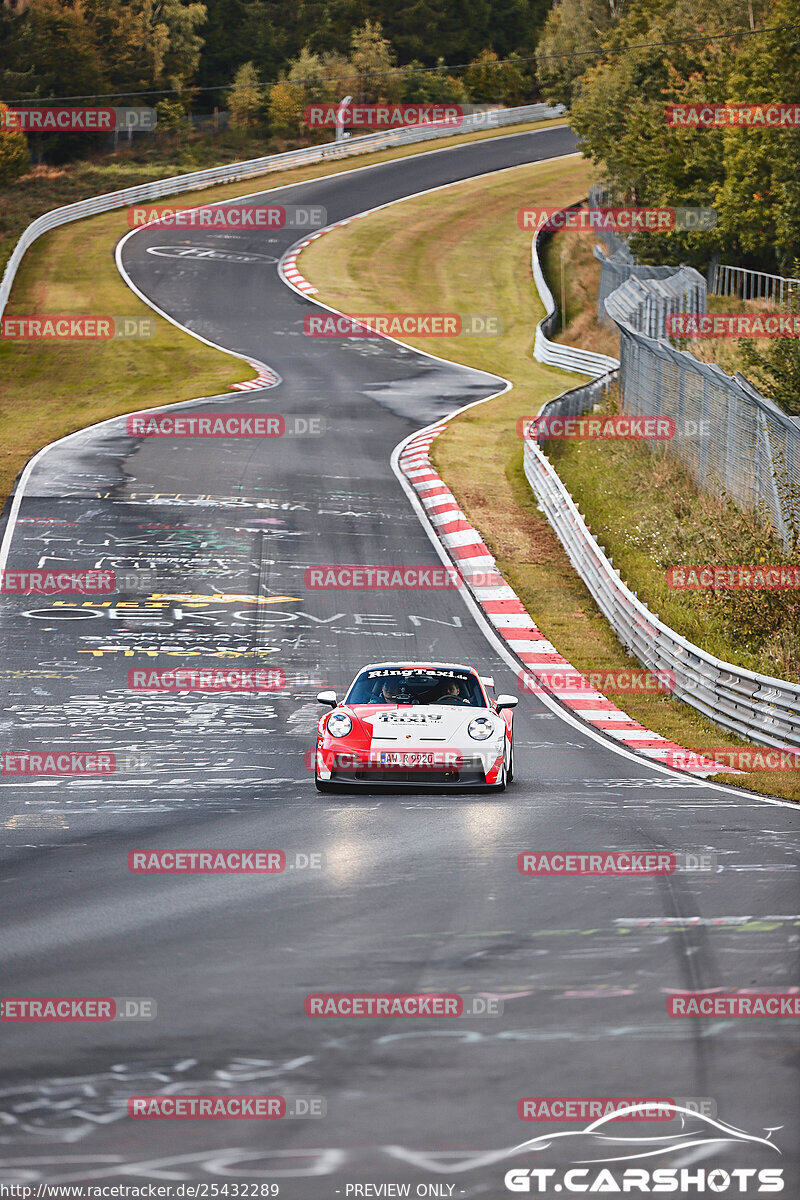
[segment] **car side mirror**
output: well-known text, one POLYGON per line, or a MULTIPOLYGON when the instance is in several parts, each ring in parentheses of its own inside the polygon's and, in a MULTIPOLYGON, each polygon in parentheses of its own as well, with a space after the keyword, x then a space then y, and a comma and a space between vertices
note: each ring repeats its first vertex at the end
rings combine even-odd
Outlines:
POLYGON ((500 694, 496 700, 496 709, 499 713, 504 709, 512 709, 516 707, 519 701, 517 697, 506 694, 500 694))
POLYGON ((317 694, 317 701, 322 704, 325 704, 334 709, 337 705, 337 697, 335 691, 329 690, 322 691, 317 694))

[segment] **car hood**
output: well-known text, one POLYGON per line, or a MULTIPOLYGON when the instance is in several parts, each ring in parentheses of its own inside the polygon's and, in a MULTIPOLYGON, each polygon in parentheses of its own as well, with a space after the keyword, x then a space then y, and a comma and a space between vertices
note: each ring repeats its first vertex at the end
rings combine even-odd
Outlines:
POLYGON ((372 729, 373 742, 392 744, 399 746, 406 745, 465 743, 479 746, 467 733, 468 724, 477 717, 488 717, 492 722, 498 736, 503 732, 504 724, 499 715, 486 708, 462 707, 443 705, 419 706, 358 706, 352 708, 362 725, 372 729))

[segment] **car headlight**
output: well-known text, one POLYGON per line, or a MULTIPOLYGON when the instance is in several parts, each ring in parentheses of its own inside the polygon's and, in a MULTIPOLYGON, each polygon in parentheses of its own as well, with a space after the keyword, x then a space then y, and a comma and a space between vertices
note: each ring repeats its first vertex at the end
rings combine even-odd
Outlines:
POLYGON ((327 724, 327 731, 331 736, 339 738, 348 736, 352 729, 352 719, 345 713, 338 713, 334 712, 329 716, 327 724))
POLYGON ((468 734, 473 740, 484 741, 491 737, 494 733, 494 726, 491 720, 486 717, 478 717, 471 721, 468 726, 468 734))

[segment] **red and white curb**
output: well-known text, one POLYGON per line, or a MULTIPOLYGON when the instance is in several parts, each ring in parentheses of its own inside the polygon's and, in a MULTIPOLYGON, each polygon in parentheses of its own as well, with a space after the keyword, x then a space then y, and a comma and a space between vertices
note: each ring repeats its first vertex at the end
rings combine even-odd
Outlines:
POLYGON ((296 261, 299 254, 314 238, 310 237, 297 245, 282 261, 281 266, 283 274, 297 290, 306 295, 316 294, 317 290, 300 272, 297 268, 296 261))
POLYGON ((280 376, 269 367, 264 364, 249 360, 250 364, 257 373, 255 379, 234 383, 230 390, 247 391, 253 391, 276 386, 281 380, 280 376))
POLYGON ((304 295, 313 295, 319 291, 301 274, 297 267, 297 259, 301 252, 316 239, 333 230, 348 226, 352 220, 367 214, 357 214, 356 216, 339 221, 315 232, 294 246, 282 259, 279 265, 279 273, 295 290, 304 295))
POLYGON ((405 445, 399 456, 399 467, 416 494, 440 542, 467 583, 483 614, 522 665, 521 678, 526 667, 542 680, 546 679, 548 666, 572 680, 572 686, 547 685, 547 690, 576 716, 637 753, 666 765, 671 754, 677 753, 691 764, 680 768, 687 773, 703 777, 720 773, 732 773, 731 768, 707 758, 702 758, 640 724, 585 681, 585 686, 574 687, 576 679, 586 680, 557 650, 537 627, 514 591, 501 577, 494 558, 478 532, 470 523, 430 461, 430 445, 447 427, 447 422, 442 422, 412 437, 405 445), (479 581, 489 574, 488 582, 479 581))

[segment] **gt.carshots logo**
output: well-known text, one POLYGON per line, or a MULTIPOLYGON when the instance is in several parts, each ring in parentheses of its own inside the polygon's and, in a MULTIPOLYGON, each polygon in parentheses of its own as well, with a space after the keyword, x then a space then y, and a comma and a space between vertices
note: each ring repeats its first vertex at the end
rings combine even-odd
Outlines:
POLYGON ((530 1193, 551 1196, 558 1192, 581 1194, 678 1194, 682 1196, 700 1194, 774 1194, 784 1191, 783 1168, 743 1168, 727 1170, 719 1168, 657 1168, 652 1170, 636 1167, 613 1172, 607 1168, 593 1168, 581 1167, 563 1171, 552 1168, 512 1168, 503 1176, 506 1190, 515 1193, 530 1193))
POLYGON ((581 1128, 542 1132, 511 1148, 507 1154, 529 1154, 549 1150, 557 1140, 575 1166, 558 1168, 513 1166, 504 1173, 506 1191, 552 1196, 559 1193, 628 1195, 673 1193, 683 1196, 708 1193, 747 1195, 782 1192, 784 1185, 782 1168, 719 1168, 714 1166, 652 1167, 652 1160, 687 1162, 685 1148, 699 1145, 725 1153, 729 1162, 731 1149, 740 1152, 754 1148, 780 1155, 780 1148, 770 1139, 774 1130, 765 1129, 762 1135, 747 1132, 706 1111, 717 1107, 711 1097, 686 1100, 635 1100, 627 1107, 612 1105, 609 1111, 581 1128), (636 1125, 651 1108, 667 1110, 678 1131, 656 1136, 636 1125), (645 1167, 629 1165, 640 1159, 651 1160, 645 1167))

